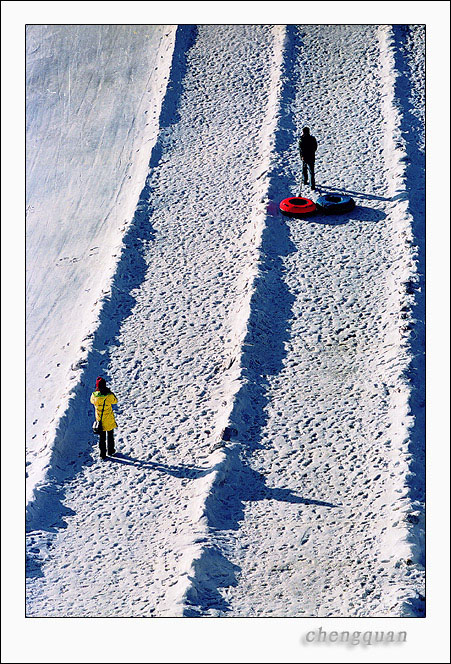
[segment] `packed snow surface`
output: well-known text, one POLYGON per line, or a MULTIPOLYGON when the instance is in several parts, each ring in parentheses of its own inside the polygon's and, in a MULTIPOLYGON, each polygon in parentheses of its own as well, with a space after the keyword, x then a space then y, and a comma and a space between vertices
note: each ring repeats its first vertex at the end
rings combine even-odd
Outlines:
MULTIPOLYGON (((61 403, 53 434, 38 433, 30 445, 31 488, 28 509, 28 616, 420 616, 424 611, 423 475, 424 171, 424 34, 422 26, 226 26, 139 27, 136 51, 133 26, 94 26, 89 36, 77 32, 83 66, 85 48, 93 49, 98 65, 59 125, 68 133, 103 122, 112 149, 145 150, 147 178, 141 181, 143 163, 121 173, 94 149, 94 162, 70 144, 67 165, 76 207, 72 209, 51 165, 62 149, 57 139, 43 144, 40 177, 47 187, 28 188, 33 210, 48 209, 29 225, 29 244, 38 277, 30 276, 30 310, 43 321, 28 353, 30 379, 54 410, 61 403), (118 397, 117 456, 101 462, 90 430, 93 414, 88 398, 100 373, 118 397), (347 214, 294 219, 281 216, 278 202, 290 195, 314 196, 328 192, 343 192, 355 198, 356 208, 347 214), (62 361, 65 333, 83 340, 83 350, 74 358, 73 383, 55 382, 50 389, 35 368, 62 361), (317 193, 302 184, 297 139, 306 124, 318 140, 317 193), (113 86, 100 105, 112 110, 130 104, 129 133, 116 141, 110 126, 91 111, 102 92, 104 75, 113 86), (98 221, 79 227, 76 211, 86 209, 73 170, 85 180, 98 221), (65 259, 56 306, 43 274, 65 259), (126 211, 111 194, 114 178, 129 178, 126 211), (109 240, 90 272, 87 261, 103 232, 109 240), (148 107, 154 109, 153 135, 142 117, 148 107), (82 292, 98 283, 96 307, 82 292), (103 214, 102 192, 108 183, 109 215, 103 214), (140 72, 135 82, 126 77, 127 67, 140 72), (117 54, 111 50, 112 40, 123 45, 117 54), (77 274, 77 256, 86 262, 77 274), (34 293, 41 288, 48 306, 34 293), (62 225, 59 205, 68 213, 62 225)), ((37 67, 36 50, 51 42, 60 80, 41 65, 40 80, 61 97, 71 66, 57 28, 36 28, 28 44, 30 62, 37 67)), ((39 132, 52 108, 49 98, 38 102, 29 110, 39 132)), ((32 395, 29 411, 39 407, 40 396, 32 395)))

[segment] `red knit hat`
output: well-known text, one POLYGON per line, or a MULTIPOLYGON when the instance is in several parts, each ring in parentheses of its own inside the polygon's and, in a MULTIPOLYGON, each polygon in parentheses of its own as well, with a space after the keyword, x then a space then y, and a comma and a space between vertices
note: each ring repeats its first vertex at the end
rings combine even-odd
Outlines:
POLYGON ((104 378, 99 376, 96 381, 96 390, 101 391, 102 391, 102 389, 106 387, 106 382, 104 378))

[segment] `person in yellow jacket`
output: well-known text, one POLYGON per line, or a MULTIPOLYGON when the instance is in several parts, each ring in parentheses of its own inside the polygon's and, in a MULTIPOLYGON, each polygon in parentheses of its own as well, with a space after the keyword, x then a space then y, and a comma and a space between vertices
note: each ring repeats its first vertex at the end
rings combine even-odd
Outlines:
POLYGON ((91 395, 90 402, 94 405, 96 421, 101 421, 102 426, 102 430, 99 436, 99 443, 100 455, 102 459, 106 459, 107 454, 112 457, 115 453, 114 436, 114 430, 117 426, 114 416, 112 406, 118 403, 116 396, 107 388, 105 379, 99 376, 96 381, 96 389, 91 395))

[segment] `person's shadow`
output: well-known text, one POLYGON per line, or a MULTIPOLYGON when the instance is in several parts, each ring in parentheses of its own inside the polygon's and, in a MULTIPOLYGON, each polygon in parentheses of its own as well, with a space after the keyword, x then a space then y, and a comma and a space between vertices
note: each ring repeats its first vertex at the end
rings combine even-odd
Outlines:
POLYGON ((222 447, 226 455, 226 460, 214 466, 206 468, 184 465, 170 465, 155 461, 138 459, 126 454, 119 453, 107 458, 109 462, 151 470, 167 474, 177 478, 197 480, 217 471, 221 474, 221 494, 228 494, 225 502, 229 507, 226 514, 222 511, 220 516, 221 524, 216 523, 215 528, 238 529, 243 516, 243 502, 261 500, 276 500, 296 504, 315 505, 327 507, 335 507, 339 506, 326 501, 306 498, 298 495, 289 489, 273 488, 266 486, 264 476, 252 469, 238 458, 239 453, 233 444, 229 447, 222 447), (225 480, 224 470, 229 475, 233 468, 233 474, 227 483, 225 480))
POLYGON ((367 193, 363 192, 359 192, 341 187, 338 187, 326 184, 317 185, 317 190, 321 195, 329 193, 337 192, 352 196, 352 197, 361 199, 391 202, 393 198, 388 198, 367 193))
POLYGON ((126 454, 117 453, 112 457, 108 457, 108 461, 127 466, 131 466, 155 471, 167 474, 177 478, 191 479, 195 480, 204 477, 213 471, 215 468, 199 468, 195 466, 173 465, 167 465, 155 461, 138 459, 126 454))

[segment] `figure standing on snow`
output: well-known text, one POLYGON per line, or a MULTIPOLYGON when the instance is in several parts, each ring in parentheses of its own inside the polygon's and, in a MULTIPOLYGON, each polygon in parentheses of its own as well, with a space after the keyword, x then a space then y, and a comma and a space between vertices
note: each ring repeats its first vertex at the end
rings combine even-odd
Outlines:
POLYGON ((96 389, 91 395, 90 402, 94 405, 96 421, 102 423, 102 430, 99 436, 99 446, 101 459, 105 459, 107 455, 113 456, 115 452, 114 441, 114 430, 117 426, 112 408, 113 405, 118 403, 116 396, 107 388, 105 379, 99 376, 96 381, 96 389))
POLYGON ((308 171, 310 171, 310 179, 311 189, 315 191, 315 175, 314 171, 315 157, 315 153, 317 149, 317 143, 316 138, 310 135, 310 130, 307 126, 303 128, 303 133, 299 141, 299 148, 300 154, 303 164, 303 178, 304 184, 308 184, 308 171))

